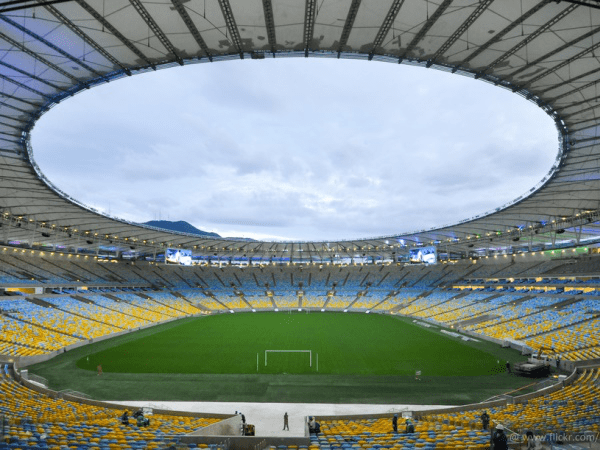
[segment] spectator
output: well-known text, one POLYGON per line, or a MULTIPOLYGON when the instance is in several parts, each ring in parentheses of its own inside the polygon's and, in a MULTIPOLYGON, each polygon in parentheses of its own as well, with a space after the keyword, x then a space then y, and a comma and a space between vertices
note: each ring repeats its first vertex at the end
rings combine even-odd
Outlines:
POLYGON ((529 429, 526 433, 526 437, 527 449, 535 449, 536 445, 534 436, 532 431, 530 430, 529 429))
POLYGON ((488 430, 489 425, 490 417, 487 412, 488 411, 484 411, 480 417, 482 422, 482 426, 483 430, 488 430))
POLYGON ((141 413, 136 417, 137 425, 139 427, 145 427, 149 426, 149 419, 144 416, 143 412, 139 412, 141 413))
POLYGON ((286 429, 289 431, 288 415, 287 412, 285 412, 284 417, 284 423, 283 430, 287 430, 286 429))
POLYGON ((398 416, 399 415, 395 414, 392 420, 393 430, 396 434, 397 432, 398 416))
POLYGON ((500 424, 496 426, 496 430, 494 433, 492 440, 494 450, 508 450, 508 442, 506 434, 504 432, 504 426, 500 424))
POLYGON ((121 417, 120 418, 122 425, 129 425, 129 414, 127 410, 125 410, 125 411, 121 417))

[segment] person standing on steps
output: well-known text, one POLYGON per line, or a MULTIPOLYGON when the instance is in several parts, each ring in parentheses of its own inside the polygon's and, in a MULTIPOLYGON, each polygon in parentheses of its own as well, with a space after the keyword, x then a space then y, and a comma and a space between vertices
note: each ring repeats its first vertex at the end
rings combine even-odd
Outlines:
POLYGON ((482 425, 482 429, 484 430, 488 430, 489 423, 490 421, 490 417, 487 412, 488 411, 484 411, 480 417, 481 419, 482 425))
POLYGON ((500 424, 496 426, 496 429, 493 435, 492 441, 494 450, 508 450, 508 440, 506 435, 504 431, 504 425, 500 424))

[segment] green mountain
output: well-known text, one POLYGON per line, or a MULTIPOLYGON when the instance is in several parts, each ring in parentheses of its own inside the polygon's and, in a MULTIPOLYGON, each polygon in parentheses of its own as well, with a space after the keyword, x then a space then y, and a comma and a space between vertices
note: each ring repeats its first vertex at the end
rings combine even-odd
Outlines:
POLYGON ((171 231, 182 232, 208 237, 220 238, 221 236, 216 233, 203 231, 197 228, 185 221, 178 221, 156 220, 152 220, 143 223, 143 225, 147 225, 166 230, 171 231))

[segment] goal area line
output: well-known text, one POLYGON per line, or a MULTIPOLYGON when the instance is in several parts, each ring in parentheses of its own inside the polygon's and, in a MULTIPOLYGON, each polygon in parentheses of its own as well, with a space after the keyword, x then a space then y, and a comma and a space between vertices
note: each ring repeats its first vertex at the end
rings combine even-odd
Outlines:
POLYGON ((265 350, 265 367, 267 366, 268 358, 268 354, 269 352, 274 353, 309 353, 309 367, 313 368, 312 367, 312 350, 278 350, 275 349, 271 350, 265 350))

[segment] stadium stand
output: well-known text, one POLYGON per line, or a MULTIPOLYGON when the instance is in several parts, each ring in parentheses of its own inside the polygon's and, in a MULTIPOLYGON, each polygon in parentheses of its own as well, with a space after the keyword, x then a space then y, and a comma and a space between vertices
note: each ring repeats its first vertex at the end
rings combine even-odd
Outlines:
POLYGON ((362 293, 351 305, 349 310, 368 310, 373 308, 384 300, 385 292, 377 291, 373 292, 362 293))
POLYGON ((198 305, 202 309, 206 311, 221 311, 227 308, 214 297, 209 296, 204 290, 198 290, 186 289, 184 290, 175 291, 180 294, 193 305, 198 305))
POLYGON ((576 376, 572 384, 548 394, 530 398, 526 396, 521 400, 517 397, 514 404, 507 404, 499 407, 467 409, 463 411, 446 413, 442 411, 434 414, 424 414, 420 417, 424 420, 445 424, 450 423, 464 427, 481 428, 480 416, 486 409, 491 418, 490 425, 501 424, 511 429, 524 434, 526 430, 533 430, 537 435, 549 433, 562 434, 589 431, 599 431, 600 423, 600 391, 598 385, 600 374, 599 369, 582 369, 576 376))
POLYGON ((3 416, 4 425, 3 434, 4 443, 0 443, 0 449, 31 448, 43 449, 66 448, 107 448, 152 449, 165 448, 178 442, 175 435, 186 434, 220 421, 222 417, 204 417, 204 415, 151 414, 148 427, 138 428, 132 420, 130 427, 123 425, 119 418, 127 408, 123 407, 98 406, 91 402, 69 400, 35 391, 22 385, 7 371, 0 376, 0 412, 3 416))
POLYGON ((496 309, 497 318, 476 325, 475 331, 497 339, 504 339, 508 338, 515 339, 521 334, 526 327, 543 320, 544 316, 540 314, 540 309, 549 307, 565 300, 567 298, 551 296, 553 297, 535 297, 531 298, 525 297, 521 301, 508 304, 497 310, 496 309))
POLYGON ((424 318, 432 319, 440 323, 453 323, 458 321, 463 317, 472 315, 476 309, 475 305, 491 297, 491 295, 486 293, 470 293, 465 296, 458 296, 453 298, 448 302, 440 306, 436 306, 429 308, 423 317, 424 318))
POLYGON ((240 309, 238 310, 248 309, 249 307, 248 303, 243 300, 242 298, 235 296, 222 295, 217 298, 227 309, 240 309))
POLYGON ((434 269, 418 266, 306 266, 299 274, 295 266, 229 267, 160 267, 154 264, 97 262, 93 259, 40 256, 29 253, 4 251, 1 257, 8 267, 13 267, 11 283, 4 283, 6 296, 1 300, 3 341, 6 354, 18 356, 51 352, 80 341, 193 314, 234 310, 289 308, 312 308, 338 310, 392 312, 449 325, 462 326, 465 330, 497 339, 513 339, 533 348, 554 347, 564 360, 597 355, 597 342, 594 337, 599 309, 594 298, 598 292, 594 278, 551 277, 546 272, 560 267, 557 262, 497 264, 483 265, 441 265, 434 269), (77 276, 98 281, 85 287, 71 280, 77 276), (495 278, 500 274, 504 276, 527 273, 529 278, 495 278), (17 275, 22 277, 21 289, 13 287, 17 275), (18 293, 21 300, 13 300, 18 293))
POLYGON ((425 291, 414 291, 410 292, 402 291, 402 294, 413 294, 403 300, 404 306, 398 309, 399 314, 413 315, 426 314, 432 308, 437 307, 447 302, 458 294, 457 292, 449 292, 443 291, 430 293, 427 296, 425 291))
POLYGON ((298 308, 299 304, 298 297, 294 294, 287 292, 279 296, 274 296, 273 299, 277 308, 298 308))
MULTIPOLYGON (((598 139, 598 2, 589 0, 506 2, 408 1, 264 2, 203 2, 203 12, 186 0, 155 2, 136 0, 100 12, 99 1, 15 1, 2 2, 0 152, 0 214, 4 247, 0 253, 0 349, 5 359, 36 358, 97 338, 198 313, 215 314, 236 310, 303 307, 399 314, 452 327, 487 340, 534 348, 550 348, 567 361, 587 361, 598 356, 598 341, 600 258, 586 246, 600 243, 598 202, 600 146, 598 139), (174 233, 121 220, 76 201, 49 181, 35 161, 30 139, 37 120, 58 103, 92 87, 135 74, 200 62, 239 59, 253 60, 294 56, 379 61, 443 70, 494 84, 533 102, 552 118, 558 133, 558 153, 545 177, 521 196, 490 211, 447 226, 366 239, 326 242, 269 242, 174 233), (186 268, 132 260, 157 257, 167 246, 192 248, 207 266, 186 268), (375 264, 408 260, 428 244, 438 246, 440 260, 460 262, 436 266, 375 264), (274 261, 288 264, 242 269, 220 265, 274 261), (344 266, 325 265, 336 260, 344 266), (293 263, 315 261, 312 266, 293 263)), ((105 409, 90 409, 77 402, 56 403, 5 378, 0 390, 6 404, 8 448, 154 448, 164 432, 185 432, 194 427, 170 425, 144 436, 125 433, 104 421, 105 409), (45 426, 32 420, 41 417, 45 426)), ((420 418, 413 436, 390 436, 383 419, 323 422, 323 437, 316 437, 311 448, 481 448, 485 437, 470 422, 481 411, 475 408, 420 418)), ((598 430, 598 369, 581 371, 576 382, 547 396, 492 409, 493 418, 513 427, 534 427, 547 432, 598 430)))
POLYGON ((322 308, 327 301, 327 293, 325 292, 320 293, 316 292, 311 294, 307 294, 302 301, 302 306, 308 308, 322 308))
MULTIPOLYGON (((31 303, 26 300, 4 300, 0 303, 3 311, 2 320, 2 332, 3 340, 31 348, 34 354, 40 354, 57 350, 78 342, 81 338, 66 333, 67 328, 75 325, 74 318, 60 312, 31 303), (62 331, 51 328, 52 323, 57 323, 62 331)), ((18 351, 23 350, 19 346, 18 351)))
POLYGON ((311 435, 311 443, 317 448, 376 448, 475 449, 484 450, 490 447, 490 432, 483 430, 480 417, 485 410, 491 417, 491 426, 502 425, 518 438, 513 438, 514 444, 523 442, 526 431, 530 430, 537 436, 543 437, 549 442, 556 442, 555 436, 567 436, 571 434, 598 433, 600 425, 600 416, 599 387, 600 373, 599 369, 582 369, 579 374, 573 376, 572 383, 563 388, 559 386, 552 393, 529 395, 515 398, 513 403, 481 405, 480 407, 461 407, 458 412, 434 411, 417 413, 414 422, 415 433, 407 433, 404 425, 405 419, 399 419, 399 433, 393 433, 390 415, 370 418, 343 418, 315 417, 321 425, 322 435, 311 435))
POLYGON ((193 306, 190 302, 171 293, 167 292, 147 292, 146 295, 160 305, 158 309, 159 312, 164 313, 174 314, 178 316, 198 314, 199 309, 193 306))
POLYGON ((391 417, 347 420, 341 419, 333 420, 317 418, 321 426, 322 435, 313 437, 311 442, 322 449, 327 448, 411 448, 437 449, 444 448, 465 448, 481 450, 489 448, 489 433, 453 425, 440 425, 433 421, 421 420, 415 423, 415 433, 405 433, 404 419, 399 422, 399 433, 392 433, 391 417))
MULTIPOLYGON (((1 354, 22 357, 50 354, 76 343, 191 315, 224 312, 231 310, 307 308, 400 314, 449 326, 459 326, 477 336, 519 342, 534 350, 551 347, 554 351, 551 357, 573 362, 600 358, 600 300, 596 300, 596 280, 589 278, 557 277, 535 272, 535 268, 547 271, 559 267, 556 263, 497 265, 491 268, 471 265, 442 266, 430 271, 424 267, 348 267, 345 271, 335 266, 307 266, 299 275, 293 266, 250 267, 244 268, 224 267, 159 268, 152 264, 109 263, 80 259, 76 263, 66 258, 45 262, 37 267, 35 261, 44 259, 19 252, 5 253, 2 258, 14 268, 4 284, 5 296, 0 297, 1 354), (71 277, 85 277, 98 283, 73 282, 65 275, 67 268, 71 277), (14 287, 18 276, 22 277, 21 288, 14 287), (526 278, 509 278, 524 273, 528 274, 526 278)), ((172 422, 155 420, 156 428, 134 432, 120 429, 115 418, 119 411, 70 402, 61 411, 63 417, 49 415, 48 398, 28 391, 10 378, 3 378, 0 393, 5 398, 28 399, 17 403, 8 403, 2 412, 12 420, 7 435, 13 444, 44 447, 79 446, 146 448, 158 447, 169 433, 184 433, 207 422, 188 420, 172 422), (33 410, 40 412, 39 422, 28 415, 33 410), (72 421, 70 413, 81 418, 72 421)), ((346 445, 368 448, 485 448, 489 435, 481 430, 476 421, 480 408, 459 413, 431 413, 418 419, 414 434, 391 434, 389 418, 322 421, 322 434, 311 438, 311 447, 329 449, 346 445)), ((530 399, 527 404, 507 405, 489 410, 494 420, 521 429, 534 426, 541 432, 554 431, 577 432, 597 429, 597 406, 591 398, 597 394, 598 370, 584 372, 573 385, 541 399, 530 399), (550 408, 566 412, 551 421, 542 416, 550 408), (585 407, 592 419, 586 421, 576 407, 585 407)))
POLYGON ((273 304, 270 298, 265 295, 256 294, 255 296, 245 296, 245 300, 250 304, 251 308, 258 309, 269 309, 273 308, 273 304))

